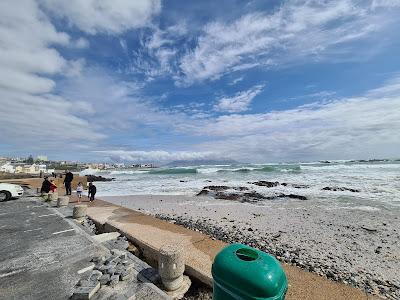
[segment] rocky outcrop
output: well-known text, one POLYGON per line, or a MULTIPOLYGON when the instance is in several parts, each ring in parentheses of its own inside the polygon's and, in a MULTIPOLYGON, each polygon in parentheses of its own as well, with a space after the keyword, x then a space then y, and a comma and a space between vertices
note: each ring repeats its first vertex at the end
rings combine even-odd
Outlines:
POLYGON ((345 191, 356 192, 360 192, 360 190, 351 188, 343 187, 326 187, 322 188, 322 190, 335 191, 345 191))
POLYGON ((246 187, 239 187, 217 186, 205 186, 196 196, 211 196, 217 199, 229 200, 243 202, 257 202, 261 200, 272 200, 280 198, 289 198, 301 200, 307 200, 307 197, 301 195, 280 193, 280 194, 269 196, 265 196, 255 191, 251 191, 246 187))
POLYGON ((90 175, 86 175, 87 180, 88 182, 103 181, 112 181, 116 178, 107 178, 102 176, 90 175))
POLYGON ((269 181, 265 181, 261 180, 261 181, 254 182, 250 182, 248 183, 253 184, 258 186, 262 186, 270 188, 275 187, 281 185, 286 187, 287 186, 288 186, 299 189, 304 188, 309 188, 309 186, 308 185, 300 184, 291 184, 283 182, 284 183, 276 182, 278 181, 273 182, 269 181))
POLYGON ((250 183, 258 186, 272 187, 275 187, 281 184, 278 182, 274 182, 266 181, 260 180, 262 181, 252 182, 250 183))

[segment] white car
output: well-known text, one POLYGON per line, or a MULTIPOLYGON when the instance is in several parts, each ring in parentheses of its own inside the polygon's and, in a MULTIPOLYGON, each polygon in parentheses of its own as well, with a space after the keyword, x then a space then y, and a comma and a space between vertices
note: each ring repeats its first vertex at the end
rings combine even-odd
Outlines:
POLYGON ((6 201, 12 198, 17 198, 22 196, 24 192, 23 188, 21 186, 14 184, 4 183, 0 183, 0 202, 2 201, 6 201))

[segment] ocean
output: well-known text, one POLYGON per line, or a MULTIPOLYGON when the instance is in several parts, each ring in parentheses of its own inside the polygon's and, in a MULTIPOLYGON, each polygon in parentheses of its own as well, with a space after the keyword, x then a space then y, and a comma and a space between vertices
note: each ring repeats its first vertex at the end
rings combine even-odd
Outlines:
MULTIPOLYGON (((388 160, 386 161, 342 161, 303 163, 271 164, 204 165, 185 167, 171 167, 148 169, 119 169, 97 171, 85 170, 81 174, 92 174, 116 178, 111 182, 96 182, 99 197, 104 196, 145 195, 196 195, 203 187, 213 185, 222 185, 236 187, 242 186, 247 187, 265 196, 272 196, 280 193, 301 195, 330 209, 340 209, 376 210, 396 208, 400 207, 400 160, 388 160), (260 180, 288 183, 286 186, 280 185, 271 188, 255 185, 251 183, 260 180), (323 190, 327 187, 341 187, 355 189, 360 192, 323 190)), ((284 198, 277 200, 262 200, 265 201, 296 201, 284 198)))

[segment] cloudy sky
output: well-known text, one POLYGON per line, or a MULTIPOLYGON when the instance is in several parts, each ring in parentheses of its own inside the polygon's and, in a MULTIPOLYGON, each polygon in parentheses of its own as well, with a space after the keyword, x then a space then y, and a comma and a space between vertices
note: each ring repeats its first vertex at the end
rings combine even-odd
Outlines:
POLYGON ((47 154, 49 158, 92 161, 119 160, 150 162, 163 162, 179 159, 210 159, 229 158, 247 162, 304 161, 324 159, 338 159, 400 157, 400 0, 276 1, 247 1, 223 0, 219 1, 147 0, 1 0, 0 5, 0 154, 17 156, 47 154))

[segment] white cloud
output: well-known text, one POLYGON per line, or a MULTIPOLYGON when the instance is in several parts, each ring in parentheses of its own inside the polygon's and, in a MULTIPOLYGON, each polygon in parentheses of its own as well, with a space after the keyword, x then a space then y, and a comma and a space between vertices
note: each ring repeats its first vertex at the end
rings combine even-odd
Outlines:
POLYGON ((115 0, 111 1, 85 0, 71 0, 67 1, 61 0, 39 0, 44 7, 58 17, 66 18, 70 24, 89 34, 104 33, 118 34, 127 30, 150 25, 151 18, 160 12, 161 8, 161 0, 115 0))
POLYGON ((241 77, 238 77, 233 80, 228 84, 230 85, 234 85, 243 80, 244 78, 244 76, 239 76, 241 77))
POLYGON ((211 159, 215 159, 219 156, 212 152, 202 152, 180 151, 140 151, 118 150, 105 150, 103 151, 97 151, 95 152, 105 156, 117 161, 122 160, 126 161, 145 162, 164 162, 178 160, 192 160, 211 159))
POLYGON ((336 1, 287 1, 272 13, 249 13, 235 21, 228 23, 220 21, 212 22, 205 26, 203 34, 198 38, 197 46, 180 59, 179 68, 183 75, 178 78, 188 84, 209 79, 215 80, 227 73, 259 66, 278 66, 301 61, 305 59, 317 61, 327 58, 331 60, 336 59, 361 59, 363 53, 372 52, 376 43, 380 40, 380 36, 372 33, 383 32, 392 22, 398 22, 397 14, 393 10, 392 1, 380 1, 379 8, 368 1, 340 0, 336 1), (351 43, 359 41, 367 41, 371 39, 370 45, 361 49, 354 50, 351 43))
POLYGON ((240 160, 267 161, 284 160, 335 159, 386 157, 398 157, 400 146, 400 77, 396 77, 381 87, 370 91, 361 96, 316 103, 294 109, 257 114, 221 116, 213 120, 208 120, 207 124, 196 128, 196 134, 212 137, 218 140, 198 144, 199 149, 204 148, 220 153, 229 153, 235 158, 240 160))
POLYGON ((182 50, 182 46, 183 40, 187 32, 186 23, 179 23, 162 30, 156 27, 153 28, 151 33, 149 36, 145 35, 141 41, 142 48, 139 49, 133 52, 133 57, 132 64, 129 71, 136 73, 141 73, 145 75, 149 81, 153 80, 155 77, 169 75, 176 76, 177 64, 176 60, 182 50))
POLYGON ((239 92, 232 97, 223 97, 219 99, 217 103, 214 107, 215 110, 223 112, 231 112, 229 113, 238 112, 242 112, 248 110, 250 105, 252 101, 256 96, 262 92, 264 85, 257 85, 248 90, 239 92))
POLYGON ((79 38, 75 41, 74 46, 79 49, 83 49, 89 47, 89 41, 86 39, 81 37, 79 38))
MULTIPOLYGON (((56 149, 66 145, 71 148, 82 147, 95 143, 104 137, 102 134, 96 133, 90 123, 76 116, 74 104, 64 98, 51 94, 56 84, 52 76, 70 72, 77 73, 79 61, 69 61, 62 57, 55 47, 72 47, 74 43, 67 34, 56 30, 34 1, 25 0, 17 1, 6 1, 0 1, 0 108, 1 145, 8 144, 14 147, 22 147, 27 150, 35 148, 43 151, 51 149, 56 149), (84 141, 77 144, 77 140, 84 141)), ((83 108, 86 104, 77 102, 77 107, 83 108)))

